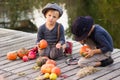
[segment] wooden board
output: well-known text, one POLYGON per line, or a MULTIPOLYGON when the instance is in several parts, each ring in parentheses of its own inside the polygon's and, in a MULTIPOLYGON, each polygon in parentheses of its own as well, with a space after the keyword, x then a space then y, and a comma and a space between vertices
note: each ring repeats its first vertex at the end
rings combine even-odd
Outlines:
MULTIPOLYGON (((16 61, 10 61, 6 59, 6 56, 7 52, 11 51, 15 51, 23 47, 28 48, 28 49, 33 47, 35 44, 36 38, 36 34, 28 33, 20 31, 6 29, 0 28, 0 75, 4 76, 6 80, 32 80, 39 75, 40 75, 40 69, 36 70, 32 69, 34 68, 32 67, 36 65, 36 58, 35 60, 31 60, 27 62, 24 62, 20 59, 18 57, 16 61), (24 74, 25 75, 20 75, 20 74, 24 74)), ((57 66, 59 66, 61 68, 62 74, 67 76, 67 78, 59 77, 58 76, 57 80, 119 80, 120 78, 120 49, 117 49, 115 48, 112 54, 113 59, 114 57, 114 62, 113 64, 106 67, 98 67, 99 71, 93 74, 86 76, 82 78, 78 78, 76 75, 80 68, 78 65, 68 65, 64 62, 70 57, 64 57, 58 60, 56 60, 57 62, 57 66)), ((69 41, 72 41, 73 43, 73 57, 78 59, 80 58, 79 51, 79 50, 81 46, 79 43, 70 39, 66 39, 69 41)))

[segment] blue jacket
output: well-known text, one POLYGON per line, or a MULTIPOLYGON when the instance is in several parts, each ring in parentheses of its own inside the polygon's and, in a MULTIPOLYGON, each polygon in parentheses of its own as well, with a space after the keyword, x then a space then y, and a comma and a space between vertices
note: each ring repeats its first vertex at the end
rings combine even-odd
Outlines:
POLYGON ((113 41, 111 35, 103 28, 99 25, 95 25, 95 27, 93 31, 89 37, 89 38, 93 40, 93 41, 96 45, 97 48, 101 49, 102 53, 107 53, 105 52, 111 51, 112 53, 113 49, 113 41))

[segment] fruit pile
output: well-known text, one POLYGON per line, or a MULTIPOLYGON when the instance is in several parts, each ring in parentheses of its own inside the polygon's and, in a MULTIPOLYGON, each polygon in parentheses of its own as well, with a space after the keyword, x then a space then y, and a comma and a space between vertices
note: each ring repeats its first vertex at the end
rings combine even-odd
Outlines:
POLYGON ((57 66, 56 61, 48 58, 46 57, 39 57, 36 61, 37 65, 42 68, 40 68, 40 73, 44 74, 42 75, 43 79, 45 79, 56 80, 57 78, 58 77, 59 77, 61 73, 61 69, 57 66))
POLYGON ((37 47, 35 47, 29 50, 25 48, 20 48, 19 50, 10 52, 7 53, 7 59, 10 60, 16 60, 17 58, 18 57, 24 61, 25 62, 29 60, 35 59, 36 57, 36 55, 37 47))
MULTIPOLYGON (((38 49, 43 49, 47 47, 48 45, 47 41, 43 39, 39 41, 41 42, 38 43, 38 46, 33 48, 29 50, 25 48, 20 48, 20 49, 16 51, 12 51, 7 53, 7 59, 10 60, 16 60, 17 58, 18 57, 24 61, 25 62, 29 60, 36 59, 36 55, 38 51, 38 49)), ((41 65, 41 64, 40 63, 40 65, 41 65)))

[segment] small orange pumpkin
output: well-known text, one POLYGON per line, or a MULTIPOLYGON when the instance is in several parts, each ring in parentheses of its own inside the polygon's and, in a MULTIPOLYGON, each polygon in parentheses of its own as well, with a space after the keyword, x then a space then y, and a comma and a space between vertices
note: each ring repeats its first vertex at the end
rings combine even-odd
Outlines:
POLYGON ((56 61, 51 59, 48 59, 46 62, 46 64, 52 64, 56 66, 56 61))
POLYGON ((51 73, 53 73, 57 74, 58 77, 61 73, 61 69, 60 68, 56 66, 57 67, 54 67, 51 71, 51 73))
POLYGON ((45 64, 41 66, 41 73, 51 73, 51 70, 56 66, 52 64, 45 64))
POLYGON ((48 45, 47 41, 44 39, 40 40, 40 41, 38 45, 39 48, 42 49, 46 48, 48 45))
POLYGON ((17 52, 18 57, 23 58, 23 56, 28 55, 29 52, 30 51, 25 48, 20 48, 17 52))
POLYGON ((80 49, 80 55, 84 57, 88 54, 85 54, 85 51, 86 53, 89 48, 90 50, 90 47, 86 45, 84 47, 83 45, 80 49))
POLYGON ((7 59, 10 60, 16 60, 17 58, 17 52, 13 51, 14 52, 8 52, 7 55, 7 59))

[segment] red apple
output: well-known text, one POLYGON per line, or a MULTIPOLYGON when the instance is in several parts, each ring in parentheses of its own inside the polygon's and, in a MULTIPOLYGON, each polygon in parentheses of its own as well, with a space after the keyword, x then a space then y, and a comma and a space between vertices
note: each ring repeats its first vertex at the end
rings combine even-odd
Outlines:
POLYGON ((22 60, 25 62, 29 60, 28 57, 29 56, 24 55, 26 56, 23 56, 22 60))

